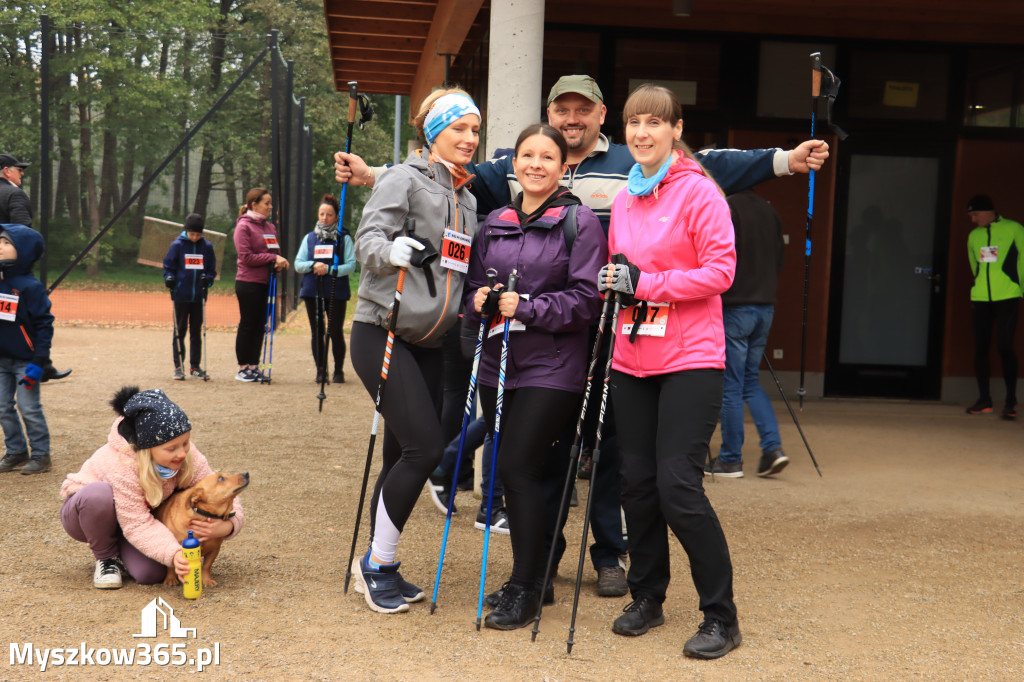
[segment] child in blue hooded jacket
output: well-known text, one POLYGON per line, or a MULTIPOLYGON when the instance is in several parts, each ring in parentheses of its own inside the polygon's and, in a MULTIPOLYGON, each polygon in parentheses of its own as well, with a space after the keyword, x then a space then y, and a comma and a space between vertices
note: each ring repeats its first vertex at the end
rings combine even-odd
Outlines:
POLYGON ((50 361, 54 316, 50 313, 51 304, 44 286, 31 272, 33 265, 44 252, 43 238, 39 233, 24 225, 2 224, 0 228, 0 421, 5 439, 5 454, 0 463, 0 473, 11 471, 20 466, 22 475, 41 473, 50 470, 50 436, 41 403, 38 383, 50 361))
POLYGON ((201 214, 193 213, 186 217, 184 225, 185 229, 172 243, 163 261, 165 284, 171 293, 173 303, 174 331, 172 342, 172 351, 175 368, 173 379, 184 380, 185 376, 182 365, 184 357, 184 338, 187 330, 190 337, 189 354, 191 375, 205 380, 209 378, 201 368, 202 344, 202 330, 205 306, 208 290, 216 278, 216 258, 212 243, 203 237, 205 222, 201 214))

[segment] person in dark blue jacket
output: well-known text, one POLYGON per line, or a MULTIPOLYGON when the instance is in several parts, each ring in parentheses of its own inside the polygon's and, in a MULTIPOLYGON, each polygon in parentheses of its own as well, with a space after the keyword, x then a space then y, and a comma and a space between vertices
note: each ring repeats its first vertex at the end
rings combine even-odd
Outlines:
POLYGON ((175 380, 185 380, 182 364, 185 355, 184 342, 186 330, 190 330, 190 375, 207 380, 207 374, 201 369, 202 349, 202 328, 204 321, 204 311, 208 290, 216 278, 216 258, 212 244, 203 237, 205 220, 201 214, 193 213, 186 217, 184 225, 185 229, 172 243, 163 261, 165 284, 171 293, 173 303, 174 333, 172 348, 175 380))
POLYGON ((325 193, 318 210, 318 221, 314 230, 308 233, 301 242, 294 262, 296 272, 303 273, 299 294, 305 304, 312 334, 311 346, 316 368, 316 383, 326 382, 327 360, 324 354, 325 334, 325 318, 334 362, 333 383, 344 383, 344 365, 346 346, 343 331, 347 302, 351 297, 349 278, 356 265, 354 242, 350 234, 340 226, 338 199, 325 193))
POLYGON ((5 439, 5 455, 0 462, 0 473, 10 471, 23 464, 21 474, 41 473, 50 469, 50 435, 41 404, 38 383, 50 362, 50 351, 53 335, 53 316, 50 311, 51 305, 44 286, 31 272, 33 265, 44 252, 43 238, 39 233, 24 225, 4 224, 0 226, 0 421, 5 439))

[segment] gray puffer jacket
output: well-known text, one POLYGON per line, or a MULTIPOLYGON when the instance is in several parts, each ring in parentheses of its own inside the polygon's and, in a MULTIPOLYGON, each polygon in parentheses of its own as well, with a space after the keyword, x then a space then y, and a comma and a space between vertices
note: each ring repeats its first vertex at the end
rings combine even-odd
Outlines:
MULTIPOLYGON (((355 238, 355 254, 362 267, 354 320, 387 328, 398 279, 398 269, 390 264, 389 256, 393 241, 401 233, 406 217, 415 219, 416 236, 429 239, 441 252, 444 230, 448 227, 473 237, 477 233, 476 202, 465 181, 453 191, 453 177, 443 164, 427 162, 421 155, 422 150, 415 150, 402 165, 393 167, 381 177, 365 207, 355 238)), ((464 280, 462 273, 442 267, 439 258, 431 267, 437 295, 430 297, 424 269, 411 267, 406 274, 396 334, 405 341, 427 347, 440 347, 442 336, 457 322, 464 280)))

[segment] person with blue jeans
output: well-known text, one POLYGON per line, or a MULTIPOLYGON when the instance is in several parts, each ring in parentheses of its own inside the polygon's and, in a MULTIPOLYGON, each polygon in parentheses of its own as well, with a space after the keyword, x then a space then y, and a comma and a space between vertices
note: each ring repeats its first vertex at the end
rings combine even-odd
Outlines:
MULTIPOLYGON (((480 416, 468 424, 463 449, 464 459, 482 445, 483 451, 481 487, 482 501, 477 513, 475 527, 480 530, 486 530, 486 506, 490 488, 491 458, 493 443, 493 434, 488 428, 485 417, 480 416)), ((461 437, 461 428, 460 435, 451 440, 444 450, 441 463, 431 475, 428 485, 432 500, 443 513, 447 514, 448 497, 452 494, 452 480, 459 451, 459 444, 461 437)), ((504 506, 503 488, 500 475, 495 471, 492 508, 491 531, 508 535, 509 531, 507 515, 504 506)), ((458 512, 453 502, 452 513, 458 512)))
POLYGON ((789 462, 782 449, 778 424, 771 402, 759 382, 759 370, 773 319, 778 277, 783 267, 784 251, 781 220, 772 205, 750 190, 728 196, 734 228, 737 259, 736 272, 733 284, 722 296, 726 351, 722 406, 720 415, 722 444, 718 458, 705 466, 705 473, 728 478, 743 478, 742 449, 744 441, 744 403, 750 411, 760 438, 761 457, 757 474, 763 477, 779 473, 789 462))
POLYGON ((26 475, 41 473, 50 470, 50 435, 41 404, 39 382, 50 363, 50 352, 53 335, 53 316, 50 311, 51 305, 45 288, 31 272, 33 266, 43 253, 45 244, 41 235, 27 226, 3 223, 0 227, 0 422, 5 438, 5 455, 0 461, 0 474, 21 467, 21 473, 26 475))

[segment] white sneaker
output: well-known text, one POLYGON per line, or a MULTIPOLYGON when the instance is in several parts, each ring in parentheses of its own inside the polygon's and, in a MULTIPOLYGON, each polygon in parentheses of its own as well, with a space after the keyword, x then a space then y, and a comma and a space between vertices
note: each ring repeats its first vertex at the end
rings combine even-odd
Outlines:
POLYGON ((115 557, 96 561, 95 565, 93 583, 95 588, 100 589, 118 589, 122 587, 122 568, 119 559, 115 557))

